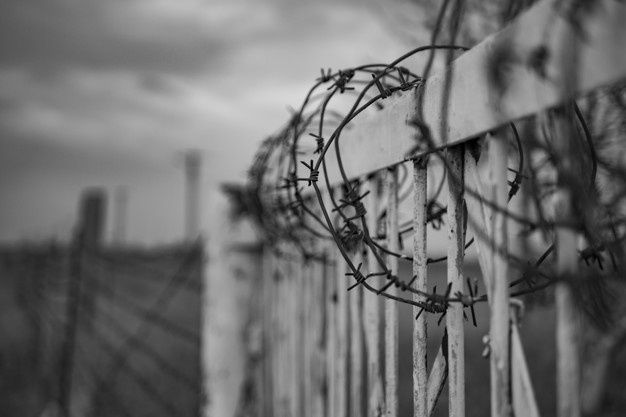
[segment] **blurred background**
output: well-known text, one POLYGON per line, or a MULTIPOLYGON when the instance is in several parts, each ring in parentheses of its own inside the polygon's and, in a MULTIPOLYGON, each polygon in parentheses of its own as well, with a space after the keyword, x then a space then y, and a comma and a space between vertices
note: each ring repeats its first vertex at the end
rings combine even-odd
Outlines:
MULTIPOLYGON (((373 61, 385 62, 402 53, 422 35, 421 43, 427 39, 418 7, 408 2, 306 1, 277 0, 85 1, 71 0, 5 0, 0 7, 0 178, 4 201, 0 209, 0 241, 11 242, 17 240, 68 239, 71 234, 79 191, 86 186, 126 187, 128 191, 128 241, 145 244, 168 242, 182 238, 183 210, 183 150, 199 149, 205 162, 203 180, 204 200, 211 202, 210 190, 220 181, 242 178, 259 141, 283 123, 290 105, 297 106, 321 67, 340 68, 373 61)), ((203 210, 204 224, 211 210, 203 210)))
POLYGON ((427 36, 420 7, 408 2, 248 0, 123 0, 6 0, 0 3, 0 295, 0 412, 1 416, 110 415, 198 415, 200 400, 200 311, 203 246, 196 238, 207 228, 218 199, 218 183, 242 180, 259 141, 282 123, 323 67, 341 68, 371 61, 388 61, 427 36))
MULTIPOLYGON (((0 4, 0 364, 0 416, 53 417, 70 411, 76 416, 198 416, 201 402, 200 347, 203 241, 220 199, 218 188, 221 182, 242 181, 258 144, 289 117, 291 106, 297 107, 321 68, 337 69, 372 62, 388 62, 412 47, 428 43, 436 12, 437 0, 176 0, 3 0, 0 4)), ((529 355, 539 401, 551 416, 554 405, 554 350, 551 309, 542 305, 540 314, 530 317, 535 332, 528 334, 529 355)), ((499 27, 505 4, 495 1, 471 1, 462 39, 468 47, 499 27)), ((482 398, 470 415, 485 415, 488 402, 488 367, 479 357, 485 327, 470 333, 472 365, 467 395, 482 398)), ((615 404, 606 406, 619 415, 626 371, 621 365, 610 386, 615 404)), ((407 337, 402 347, 402 358, 410 355, 407 337)), ((408 312, 400 325, 407 329, 411 320, 408 312)), ((407 399, 411 385, 404 384, 402 390, 407 399)))

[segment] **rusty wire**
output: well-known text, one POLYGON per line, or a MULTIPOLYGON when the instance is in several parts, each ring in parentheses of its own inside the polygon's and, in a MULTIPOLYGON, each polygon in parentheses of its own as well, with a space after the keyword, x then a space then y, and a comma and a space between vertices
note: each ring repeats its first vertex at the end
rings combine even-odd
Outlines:
MULTIPOLYGON (((446 174, 453 181, 462 182, 450 172, 444 149, 436 146, 423 116, 424 95, 420 93, 431 70, 437 50, 445 53, 448 66, 458 53, 468 49, 455 43, 463 17, 461 1, 444 1, 439 11, 430 45, 415 48, 388 64, 369 64, 337 71, 323 69, 300 106, 282 129, 262 142, 251 166, 245 191, 239 195, 240 203, 254 219, 268 245, 281 254, 280 242, 288 242, 297 248, 304 259, 324 259, 323 254, 316 253, 310 242, 320 239, 334 241, 355 282, 350 288, 360 286, 379 295, 418 307, 422 311, 444 315, 449 303, 460 303, 470 309, 475 323, 473 304, 487 300, 486 295, 479 295, 477 286, 467 280, 468 296, 460 292, 452 295, 449 285, 444 293, 418 291, 411 286, 415 277, 400 278, 398 271, 391 271, 382 254, 396 257, 405 262, 413 258, 393 251, 377 241, 387 234, 368 229, 363 198, 372 191, 346 172, 343 160, 351 155, 342 153, 339 145, 342 133, 352 123, 358 123, 358 115, 370 107, 382 109, 386 98, 417 88, 417 115, 412 123, 416 130, 415 147, 406 160, 423 158, 426 164, 436 159, 443 165, 443 174, 436 192, 429 198, 427 223, 437 230, 445 223, 446 208, 439 200, 446 174), (351 254, 361 247, 376 259, 380 270, 363 273, 353 262, 351 254), (343 183, 334 187, 330 182, 326 156, 332 146, 343 183), (415 74, 401 64, 419 53, 429 53, 422 74, 415 74), (423 297, 419 301, 386 293, 389 286, 423 297), (342 112, 342 106, 332 107, 338 98, 354 97, 351 106, 342 112), (367 279, 378 276, 386 277, 386 284, 376 289, 367 279), (436 43, 446 24, 449 30, 447 43, 436 43), (301 160, 302 155, 312 153, 317 159, 301 160), (313 188, 314 194, 305 192, 305 188, 313 188)), ((477 199, 487 207, 524 226, 526 235, 540 233, 546 242, 552 242, 556 228, 571 228, 584 236, 589 246, 580 252, 580 259, 602 271, 602 278, 618 278, 624 275, 620 257, 623 249, 625 218, 620 214, 626 192, 626 167, 601 156, 597 148, 603 141, 595 136, 577 102, 572 102, 542 115, 549 122, 565 108, 571 109, 571 121, 578 121, 573 130, 579 134, 571 140, 584 143, 583 155, 558 155, 553 146, 552 129, 538 117, 524 123, 525 131, 521 134, 513 123, 508 124, 518 163, 509 182, 509 200, 513 199, 523 186, 535 211, 534 215, 521 215, 499 206, 472 189, 464 188, 468 197, 477 199), (575 221, 556 219, 545 212, 545 203, 559 186, 576 193, 583 189, 599 198, 598 171, 615 180, 617 190, 609 201, 577 204, 575 221), (585 178, 575 178, 561 162, 570 157, 583 160, 587 166, 585 178), (545 181, 546 175, 559 178, 559 184, 545 181), (611 260, 610 273, 604 268, 605 256, 611 260)), ((511 280, 512 296, 519 296, 545 289, 557 282, 571 277, 559 276, 544 264, 554 252, 554 242, 535 261, 530 263, 497 247, 495 251, 506 255, 512 265, 521 272, 519 278, 511 280)), ((606 315, 599 272, 593 270, 576 279, 597 298, 592 316, 606 315)), ((446 132, 451 75, 447 72, 441 110, 441 132, 446 132)), ((622 88, 608 93, 623 118, 625 109, 622 88)), ((467 144, 478 160, 482 137, 467 144)), ((466 250, 477 238, 488 242, 490 237, 474 229, 477 235, 466 241, 466 250)), ((400 230, 399 240, 413 230, 412 226, 404 225, 400 230)), ((427 263, 446 262, 446 257, 428 258, 427 263)), ((473 224, 472 215, 465 214, 465 226, 473 224)), ((409 175, 403 174, 399 185, 409 180, 409 175)), ((540 62, 532 67, 541 74, 540 62)), ((383 209, 378 220, 387 215, 383 209)))

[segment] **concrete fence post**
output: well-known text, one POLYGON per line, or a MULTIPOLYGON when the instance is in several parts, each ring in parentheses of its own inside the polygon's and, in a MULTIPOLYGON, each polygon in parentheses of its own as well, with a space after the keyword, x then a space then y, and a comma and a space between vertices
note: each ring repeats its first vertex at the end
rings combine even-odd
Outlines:
POLYGON ((254 381, 259 381, 257 373, 263 348, 261 331, 262 321, 261 306, 254 300, 260 300, 262 271, 262 249, 249 222, 231 217, 232 207, 227 201, 222 201, 213 213, 212 223, 209 228, 203 290, 202 333, 203 397, 202 415, 206 417, 233 417, 252 407, 258 407, 262 396, 262 388, 254 381))

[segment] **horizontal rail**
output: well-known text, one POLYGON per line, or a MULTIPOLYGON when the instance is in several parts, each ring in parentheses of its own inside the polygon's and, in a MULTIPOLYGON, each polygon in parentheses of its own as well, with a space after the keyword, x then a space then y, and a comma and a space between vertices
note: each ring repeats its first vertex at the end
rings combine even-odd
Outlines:
MULTIPOLYGON (((532 7, 503 30, 492 35, 454 61, 451 66, 451 87, 449 99, 447 131, 445 137, 440 130, 441 104, 445 86, 446 72, 431 76, 422 88, 424 96, 424 120, 431 130, 433 140, 437 146, 457 144, 490 131, 502 125, 550 108, 591 90, 616 83, 626 78, 626 56, 623 52, 626 44, 626 4, 613 0, 604 0, 591 3, 590 10, 584 10, 578 29, 567 21, 566 12, 557 10, 556 0, 544 0, 532 7), (575 65, 563 58, 572 47, 577 48, 578 63, 575 65), (574 85, 564 89, 564 81, 570 77, 573 68, 577 69, 574 85)), ((377 110, 372 106, 354 119, 341 134, 339 145, 345 170, 350 178, 355 178, 407 160, 409 151, 416 145, 414 137, 417 132, 410 122, 416 115, 416 97, 418 89, 396 94, 381 101, 385 109, 377 110)), ((326 156, 330 182, 334 185, 341 182, 333 145, 326 156)), ((317 159, 315 154, 301 156, 302 160, 317 159)))

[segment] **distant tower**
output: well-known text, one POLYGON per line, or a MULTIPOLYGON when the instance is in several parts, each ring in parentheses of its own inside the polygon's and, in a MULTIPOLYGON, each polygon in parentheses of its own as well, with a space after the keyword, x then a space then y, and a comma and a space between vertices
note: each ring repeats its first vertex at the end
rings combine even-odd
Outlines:
POLYGON ((112 240, 113 244, 117 246, 123 246, 126 242, 127 213, 128 203, 128 189, 124 186, 119 186, 115 188, 114 197, 114 220, 112 240))
POLYGON ((185 155, 185 166, 186 180, 185 201, 186 205, 185 209, 185 241, 192 241, 196 239, 200 233, 199 215, 200 211, 200 181, 201 155, 198 150, 188 150, 185 155))

